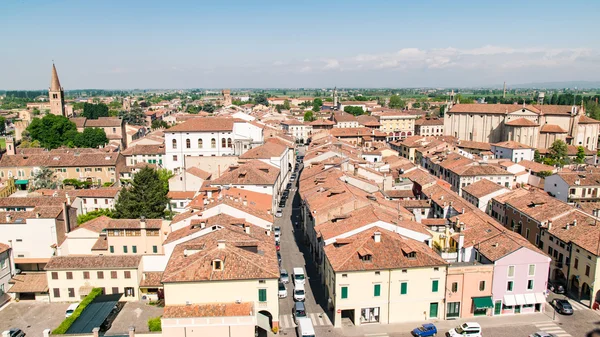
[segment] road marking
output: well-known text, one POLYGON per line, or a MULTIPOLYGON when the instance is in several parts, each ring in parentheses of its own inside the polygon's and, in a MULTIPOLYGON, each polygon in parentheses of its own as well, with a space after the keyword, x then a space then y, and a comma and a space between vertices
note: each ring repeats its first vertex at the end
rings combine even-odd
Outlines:
MULTIPOLYGON (((328 317, 325 313, 311 313, 306 316, 310 319, 314 326, 323 326, 332 325, 328 317), (322 315, 322 317, 319 316, 322 315)), ((289 314, 287 315, 280 315, 279 320, 281 330, 282 329, 289 329, 297 327, 294 321, 293 315, 289 314)))
POLYGON ((554 334, 558 337, 573 337, 564 330, 553 322, 536 322, 538 323, 534 323, 536 327, 537 328, 545 332, 554 334))
POLYGON ((383 337, 388 337, 389 335, 385 333, 374 333, 370 334, 366 334, 363 336, 368 337, 366 336, 373 337, 378 337, 376 336, 383 337))

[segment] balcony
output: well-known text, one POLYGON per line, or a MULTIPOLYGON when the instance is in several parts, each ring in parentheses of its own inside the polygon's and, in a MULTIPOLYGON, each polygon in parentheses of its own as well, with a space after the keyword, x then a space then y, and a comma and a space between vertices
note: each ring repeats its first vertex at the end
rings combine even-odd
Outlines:
POLYGON ((448 262, 454 262, 458 261, 458 254, 456 248, 452 247, 446 248, 441 248, 438 243, 434 243, 434 248, 438 255, 448 262))

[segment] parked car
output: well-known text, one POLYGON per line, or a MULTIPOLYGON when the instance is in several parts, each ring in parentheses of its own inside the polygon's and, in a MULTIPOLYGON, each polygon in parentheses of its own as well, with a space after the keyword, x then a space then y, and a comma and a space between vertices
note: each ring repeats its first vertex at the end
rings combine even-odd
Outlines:
POLYGON ((290 184, 289 182, 286 186, 286 190, 289 190, 292 186, 291 182, 290 184))
POLYGON ((67 309, 65 313, 65 317, 69 317, 72 316, 73 312, 76 310, 80 303, 78 302, 70 305, 69 306, 67 309))
POLYGON ((275 217, 279 218, 282 217, 283 213, 282 214, 282 210, 281 208, 277 210, 275 216, 275 217))
POLYGON ((280 226, 274 226, 273 229, 275 235, 281 235, 281 230, 280 226))
POLYGON ((275 247, 276 245, 276 251, 278 251, 279 253, 280 249, 280 243, 278 242, 277 241, 275 247))
POLYGON ((276 244, 279 244, 280 242, 280 235, 278 234, 274 234, 274 236, 276 244))
POLYGON ((283 298, 287 297, 287 290, 284 284, 285 283, 279 282, 278 296, 279 298, 283 298))
POLYGON ((555 310, 561 314, 566 315, 572 315, 573 313, 573 308, 569 302, 567 301, 569 300, 561 299, 553 299, 551 303, 555 310))
POLYGON ((281 282, 285 283, 289 283, 290 282, 289 277, 289 275, 286 269, 280 269, 280 278, 281 282))
POLYGON ((285 208, 286 204, 285 205, 285 201, 280 201, 279 206, 278 204, 279 208, 285 208))
POLYGON ((300 302, 306 301, 305 300, 305 292, 304 285, 298 285, 295 285, 294 292, 294 300, 300 302))
POLYGON ((25 337, 26 335, 21 329, 15 328, 13 328, 9 330, 9 337, 25 337))
POLYGON ((557 294, 564 294, 565 292, 565 288, 563 284, 559 282, 552 281, 548 281, 548 290, 549 290, 557 294))
POLYGON ((293 311, 292 315, 293 314, 294 321, 297 325, 298 322, 298 318, 306 318, 307 316, 305 306, 306 305, 302 302, 295 302, 294 304, 293 311))
POLYGON ((435 336, 437 333, 437 329, 435 325, 430 323, 425 323, 427 324, 424 324, 420 327, 413 329, 412 334, 414 336, 418 337, 422 337, 435 336))
POLYGON ((462 336, 466 335, 470 337, 482 337, 481 327, 479 323, 473 322, 466 322, 452 329, 446 333, 446 337, 453 337, 462 336))
POLYGON ((277 256, 279 264, 280 264, 280 266, 282 261, 280 252, 277 252, 277 256))
POLYGON ((529 337, 558 337, 554 334, 548 333, 543 331, 539 331, 529 335, 529 337))

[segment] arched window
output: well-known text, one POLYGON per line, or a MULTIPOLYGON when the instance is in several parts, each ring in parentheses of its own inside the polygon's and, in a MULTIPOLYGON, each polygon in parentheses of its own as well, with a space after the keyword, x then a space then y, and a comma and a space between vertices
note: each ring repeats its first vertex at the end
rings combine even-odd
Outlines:
POLYGON ((232 148, 232 139, 230 138, 227 139, 228 147, 231 148, 232 148))
POLYGON ((172 149, 177 149, 177 142, 174 138, 172 141, 172 149))
POLYGON ((211 148, 216 148, 216 140, 217 139, 213 138, 211 140, 211 148))
POLYGON ((186 148, 189 148, 187 149, 191 148, 191 143, 190 139, 186 139, 186 148))
POLYGON ((226 148, 227 147, 226 140, 225 138, 222 138, 222 145, 221 143, 222 148, 226 148))
POLYGON ((198 139, 198 148, 203 148, 203 141, 202 139, 198 139))

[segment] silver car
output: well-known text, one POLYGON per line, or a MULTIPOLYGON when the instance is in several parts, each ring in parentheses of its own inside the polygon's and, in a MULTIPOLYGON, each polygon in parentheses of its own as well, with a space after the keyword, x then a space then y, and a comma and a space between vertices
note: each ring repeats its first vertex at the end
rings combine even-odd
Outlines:
POLYGON ((539 331, 534 333, 530 335, 528 336, 530 337, 556 337, 556 335, 554 334, 548 333, 543 331, 539 331))
POLYGON ((288 272, 285 269, 281 269, 280 272, 280 279, 282 283, 286 284, 290 282, 289 276, 288 272))

